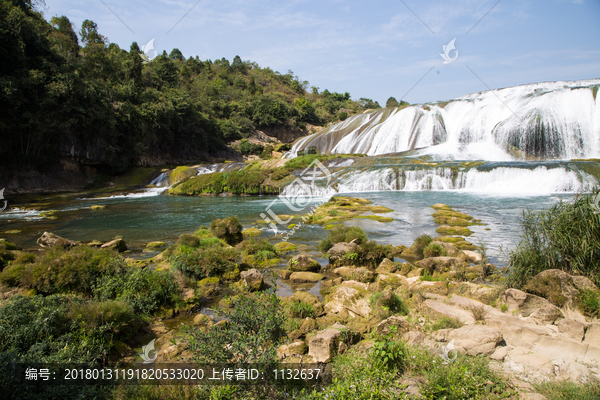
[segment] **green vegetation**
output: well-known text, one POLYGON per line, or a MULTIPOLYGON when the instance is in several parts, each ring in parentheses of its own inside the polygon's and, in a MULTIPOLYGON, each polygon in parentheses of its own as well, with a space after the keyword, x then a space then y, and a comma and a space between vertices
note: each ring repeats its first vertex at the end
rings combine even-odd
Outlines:
POLYGON ((432 326, 432 330, 449 329, 457 329, 463 326, 464 324, 460 319, 453 317, 443 316, 437 320, 432 326))
POLYGON ((596 285, 600 285, 600 271, 598 267, 597 259, 600 252, 600 215, 594 214, 594 210, 591 206, 596 195, 600 192, 598 188, 591 194, 577 196, 573 203, 560 202, 549 209, 537 212, 533 211, 525 211, 523 215, 522 228, 523 238, 519 245, 510 255, 509 261, 510 269, 506 282, 509 287, 522 288, 530 278, 547 269, 559 269, 574 275, 584 275, 591 279, 596 285))
MULTIPOLYGON (((237 267, 236 261, 239 257, 238 251, 233 248, 226 248, 224 244, 217 238, 197 240, 197 244, 176 244, 170 256, 169 261, 173 269, 181 272, 189 278, 200 280, 209 277, 220 276, 228 272, 234 271, 237 267)), ((191 242, 185 239, 186 243, 191 242)))
MULTIPOLYGON (((378 105, 370 99, 351 100, 349 93, 332 93, 328 91, 308 90, 309 82, 301 80, 291 72, 280 73, 235 56, 232 60, 222 59, 201 61, 197 56, 186 59, 178 49, 162 53, 146 64, 138 43, 133 42, 129 49, 122 49, 100 33, 97 24, 89 20, 83 21, 79 36, 74 30, 74 26, 66 16, 55 16, 48 22, 42 16, 43 2, 1 0, 0 24, 3 28, 3 56, 0 62, 0 108, 4 111, 0 117, 0 127, 4 141, 0 151, 0 165, 22 167, 31 166, 41 169, 59 162, 59 154, 74 149, 76 157, 84 157, 109 174, 120 173, 149 159, 159 159, 174 163, 180 160, 196 161, 255 130, 281 126, 293 128, 336 121, 342 108, 347 113, 358 113, 378 105)), ((261 154, 262 148, 255 149, 249 144, 240 146, 243 153, 261 154)))
POLYGON ((239 221, 239 218, 236 216, 232 216, 221 219, 216 219, 210 222, 210 230, 213 235, 218 238, 223 240, 230 245, 234 245, 242 241, 243 237, 242 232, 243 228, 239 221))
POLYGON ((384 259, 393 257, 393 249, 391 245, 381 245, 374 241, 368 241, 366 234, 360 227, 351 227, 342 225, 334 227, 328 231, 328 237, 320 242, 318 247, 321 252, 326 253, 334 244, 342 242, 352 242, 358 246, 357 252, 352 252, 341 257, 348 262, 343 264, 369 267, 375 269, 384 259))
POLYGON ((585 400, 597 400, 600 396, 600 381, 593 379, 584 384, 571 382, 564 380, 549 381, 535 385, 536 390, 543 395, 549 400, 568 400, 572 399, 585 400))
POLYGON ((423 249, 423 253, 425 258, 443 256, 447 256, 447 251, 444 247, 437 243, 430 243, 423 249))
POLYGON ((358 227, 339 226, 332 229, 328 231, 328 237, 319 243, 319 250, 322 252, 327 252, 334 244, 342 242, 350 242, 354 241, 355 244, 359 245, 367 242, 367 235, 362 229, 358 227))
POLYGON ((411 250, 420 258, 422 258, 425 256, 424 251, 432 242, 432 238, 428 235, 427 234, 423 234, 421 235, 415 239, 413 246, 411 246, 411 250))
POLYGON ((214 326, 211 331, 205 332, 195 327, 188 327, 184 330, 189 338, 188 348, 194 352, 194 361, 233 366, 247 367, 249 363, 258 363, 268 371, 277 365, 276 349, 284 334, 283 325, 285 318, 280 301, 273 290, 262 292, 252 292, 231 298, 232 309, 223 312, 230 322, 214 326))

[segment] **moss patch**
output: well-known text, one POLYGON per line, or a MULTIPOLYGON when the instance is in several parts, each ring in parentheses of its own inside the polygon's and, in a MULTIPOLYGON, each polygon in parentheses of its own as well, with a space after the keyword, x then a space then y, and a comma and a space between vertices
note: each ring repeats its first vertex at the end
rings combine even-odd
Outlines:
POLYGON ((442 225, 436 229, 436 232, 445 235, 469 236, 474 233, 474 232, 465 227, 461 226, 454 226, 442 225))
POLYGON ((255 228, 247 228, 242 231, 243 236, 252 237, 258 236, 262 235, 263 232, 259 229, 255 228))
POLYGON ((384 206, 372 205, 370 201, 366 199, 351 197, 336 197, 331 198, 328 202, 318 207, 314 212, 307 222, 323 225, 331 225, 339 222, 356 218, 362 218, 375 220, 381 222, 392 222, 393 218, 374 215, 360 215, 368 212, 373 213, 388 213, 394 211, 384 206))

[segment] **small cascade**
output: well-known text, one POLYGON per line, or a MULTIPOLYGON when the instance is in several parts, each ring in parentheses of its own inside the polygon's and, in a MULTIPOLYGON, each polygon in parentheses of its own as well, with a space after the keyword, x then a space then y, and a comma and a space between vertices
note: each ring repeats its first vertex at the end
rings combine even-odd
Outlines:
POLYGON ((166 172, 163 172, 157 177, 151 181, 150 185, 154 186, 157 188, 164 188, 169 187, 169 180, 168 176, 166 172))
POLYGON ((541 195, 556 193, 566 193, 589 192, 600 181, 592 175, 569 165, 537 165, 533 163, 523 163, 519 166, 515 166, 510 163, 488 163, 481 166, 459 170, 456 166, 441 167, 422 167, 411 165, 385 166, 376 166, 365 168, 348 168, 334 173, 334 179, 328 187, 322 179, 314 184, 316 188, 309 192, 305 189, 296 188, 283 191, 288 195, 303 195, 308 192, 312 195, 331 195, 336 192, 345 193, 375 191, 461 191, 500 196, 541 195))
POLYGON ((202 166, 197 168, 197 175, 201 175, 206 174, 217 172, 219 168, 220 164, 215 164, 207 166, 202 166))

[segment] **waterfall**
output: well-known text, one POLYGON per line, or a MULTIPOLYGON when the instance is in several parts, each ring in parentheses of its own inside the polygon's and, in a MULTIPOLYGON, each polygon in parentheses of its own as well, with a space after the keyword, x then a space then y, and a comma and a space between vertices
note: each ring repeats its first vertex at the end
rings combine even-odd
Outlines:
POLYGON ((416 155, 428 154, 435 159, 507 161, 506 160, 600 158, 600 103, 597 99, 600 79, 591 80, 548 82, 487 91, 466 95, 450 101, 414 105, 402 108, 386 109, 350 116, 346 120, 312 135, 299 139, 285 158, 293 158, 301 151, 315 146, 320 153, 361 153, 369 155, 389 154, 413 150, 416 155))
POLYGON ((169 187, 169 181, 167 173, 163 172, 157 177, 151 181, 150 185, 152 185, 157 188, 165 188, 169 187))

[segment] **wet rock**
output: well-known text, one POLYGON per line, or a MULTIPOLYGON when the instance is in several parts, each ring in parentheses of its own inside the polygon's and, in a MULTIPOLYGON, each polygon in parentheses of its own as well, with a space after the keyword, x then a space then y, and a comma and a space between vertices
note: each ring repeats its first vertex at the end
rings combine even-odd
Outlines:
POLYGON ((318 297, 310 293, 303 291, 296 291, 293 295, 289 297, 289 299, 295 301, 293 300, 298 301, 312 305, 315 305, 319 303, 319 301, 318 297))
POLYGON ((435 241, 435 238, 432 243, 439 245, 445 249, 447 253, 447 256, 452 257, 458 257, 460 253, 459 249, 458 249, 452 244, 447 242, 435 241))
POLYGON ((71 240, 66 239, 56 235, 50 232, 44 232, 37 240, 37 244, 44 248, 58 246, 65 247, 63 248, 68 249, 77 245, 77 243, 71 240))
POLYGON ((325 278, 324 274, 309 272, 293 272, 290 276, 290 280, 294 283, 304 283, 317 282, 325 278))
POLYGON ((305 255, 301 254, 295 256, 290 260, 289 265, 289 269, 294 272, 315 272, 321 269, 319 262, 305 255))
POLYGON ((256 269, 253 268, 247 271, 242 271, 240 274, 242 280, 245 286, 249 288, 249 290, 253 291, 257 291, 261 289, 264 283, 263 280, 263 275, 256 269))
POLYGON ((423 268, 417 268, 412 270, 407 274, 408 279, 409 278, 416 277, 419 277, 423 275, 425 271, 423 268))
POLYGON ((281 278, 282 279, 286 280, 289 279, 292 273, 292 271, 288 270, 278 270, 278 273, 281 278))
POLYGON ((306 334, 317 329, 318 328, 317 324, 315 320, 311 318, 305 318, 302 324, 299 329, 303 334, 306 334))
POLYGON ((158 249, 166 247, 167 245, 165 242, 161 241, 153 241, 148 243, 147 242, 146 248, 149 249, 158 249))
POLYGON ((195 316, 192 323, 194 325, 205 325, 210 326, 214 324, 214 319, 211 317, 200 313, 195 316))
POLYGON ((123 252, 127 250, 127 246, 124 240, 119 238, 113 240, 106 243, 99 247, 103 248, 117 251, 118 252, 123 252))

